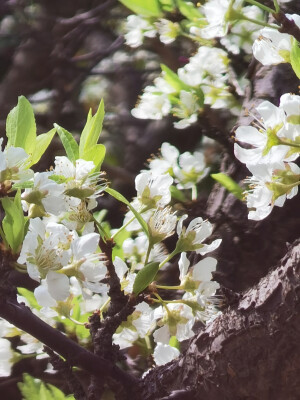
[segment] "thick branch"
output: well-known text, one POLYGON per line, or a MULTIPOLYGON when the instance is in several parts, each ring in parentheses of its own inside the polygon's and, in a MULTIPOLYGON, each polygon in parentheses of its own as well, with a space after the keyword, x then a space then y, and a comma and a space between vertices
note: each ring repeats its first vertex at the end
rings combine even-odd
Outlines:
POLYGON ((144 380, 144 386, 143 399, 160 399, 178 390, 186 390, 190 400, 195 399, 217 400, 246 399, 268 400, 295 399, 300 398, 300 383, 299 379, 300 367, 300 343, 299 339, 300 323, 300 240, 296 240, 278 267, 261 280, 257 286, 247 291, 241 298, 239 302, 231 307, 192 340, 186 353, 175 362, 166 365, 149 373, 144 380))
POLYGON ((112 377, 123 385, 131 392, 135 383, 135 379, 113 364, 83 348, 56 329, 50 326, 41 320, 31 312, 29 308, 23 304, 19 304, 15 299, 10 300, 2 300, 0 304, 0 317, 5 319, 20 329, 30 334, 50 348, 63 357, 72 365, 81 368, 95 376, 108 376, 112 377))

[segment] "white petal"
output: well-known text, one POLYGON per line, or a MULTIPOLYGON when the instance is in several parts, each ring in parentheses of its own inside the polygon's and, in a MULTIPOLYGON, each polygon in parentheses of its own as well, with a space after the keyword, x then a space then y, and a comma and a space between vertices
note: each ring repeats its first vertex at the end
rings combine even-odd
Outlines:
POLYGON ((56 300, 61 301, 65 300, 69 295, 70 284, 69 283, 69 279, 66 275, 54 272, 55 271, 49 271, 47 275, 46 280, 48 287, 49 294, 56 300))
POLYGON ((193 268, 193 279, 197 281, 210 281, 212 278, 212 272, 216 270, 217 261, 216 259, 211 257, 207 257, 196 264, 193 268))
POLYGON ((56 302, 50 294, 47 286, 45 283, 43 283, 34 290, 34 294, 36 299, 39 304, 40 305, 44 307, 54 307, 58 304, 56 302))
POLYGON ((154 351, 153 357, 156 364, 157 365, 163 365, 171 361, 179 356, 180 354, 179 350, 173 347, 166 344, 158 343, 154 351))

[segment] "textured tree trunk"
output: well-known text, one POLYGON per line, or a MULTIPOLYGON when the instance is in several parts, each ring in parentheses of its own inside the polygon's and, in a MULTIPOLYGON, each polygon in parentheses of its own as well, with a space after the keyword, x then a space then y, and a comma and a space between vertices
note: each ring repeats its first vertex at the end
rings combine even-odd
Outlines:
POLYGON ((265 400, 274 399, 279 400, 284 399, 295 400, 300 398, 300 297, 300 240, 296 240, 289 248, 287 253, 275 270, 271 272, 254 287, 250 289, 204 330, 192 339, 185 354, 175 361, 152 371, 144 378, 141 399, 196 399, 217 400, 249 399, 265 400))

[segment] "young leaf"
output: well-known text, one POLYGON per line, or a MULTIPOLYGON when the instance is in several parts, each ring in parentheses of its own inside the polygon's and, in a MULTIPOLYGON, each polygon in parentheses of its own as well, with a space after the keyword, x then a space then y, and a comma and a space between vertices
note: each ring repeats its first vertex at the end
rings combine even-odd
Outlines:
POLYGON ((28 302, 31 308, 34 308, 40 311, 41 307, 38 303, 35 297, 33 292, 29 290, 24 288, 18 287, 17 289, 19 294, 25 298, 28 302))
POLYGON ((121 3, 135 13, 145 17, 158 17, 162 15, 161 12, 160 6, 158 0, 119 0, 121 3))
POLYGON ((223 186, 231 193, 236 197, 241 200, 243 199, 243 195, 242 194, 244 191, 234 180, 225 174, 223 173, 218 173, 214 174, 211 174, 211 177, 223 186))
POLYGON ((192 2, 180 0, 176 0, 178 8, 182 15, 183 15, 188 19, 192 21, 199 20, 197 19, 203 18, 203 16, 194 5, 192 2))
POLYGON ((80 158, 83 158, 83 154, 92 149, 97 143, 102 130, 103 121, 105 112, 104 111, 104 103, 102 99, 96 113, 93 117, 90 110, 88 116, 87 121, 81 135, 80 139, 79 150, 79 154, 80 158))
POLYGON ((59 135, 68 157, 72 162, 75 162, 79 157, 79 150, 78 145, 76 141, 73 137, 72 134, 63 128, 56 124, 54 124, 55 128, 56 128, 59 135))
POLYGON ((45 152, 54 136, 56 132, 56 128, 53 128, 48 132, 37 136, 36 138, 35 147, 32 154, 30 166, 37 163, 45 152))
POLYGON ((136 276, 133 286, 133 293, 137 295, 141 292, 151 283, 152 283, 156 275, 159 268, 159 262, 151 262, 141 269, 136 276))
POLYGON ((298 78, 300 78, 300 43, 295 39, 293 39, 293 43, 290 56, 291 62, 292 67, 294 71, 298 78))
POLYGON ((6 132, 8 139, 8 146, 21 147, 30 155, 33 151, 35 146, 36 136, 36 127, 34 115, 32 107, 28 100, 23 96, 18 97, 18 102, 17 106, 12 109, 8 115, 6 123, 6 132))
POLYGON ((5 236, 6 240, 14 253, 18 253, 24 238, 25 220, 21 203, 21 195, 19 190, 14 199, 6 197, 1 199, 2 205, 5 212, 5 216, 2 222, 2 226, 5 236))
POLYGON ((162 64, 161 63, 161 68, 162 70, 165 74, 165 79, 173 88, 179 92, 182 90, 185 90, 190 91, 190 87, 180 80, 177 74, 167 67, 166 65, 162 64))
POLYGON ((82 154, 81 158, 87 161, 93 161, 96 167, 95 166, 95 171, 100 171, 101 167, 103 161, 105 156, 106 150, 105 146, 102 144, 97 144, 82 154))
POLYGON ((38 379, 32 377, 28 374, 23 374, 23 382, 18 383, 18 387, 23 397, 23 400, 54 400, 52 399, 59 400, 75 400, 74 395, 65 395, 61 390, 54 386, 50 384, 45 385, 38 379))
POLYGON ((113 197, 117 199, 119 201, 127 205, 133 213, 135 217, 136 217, 142 228, 147 236, 148 238, 149 236, 148 226, 147 224, 140 214, 136 211, 125 197, 115 190, 110 188, 107 188, 105 191, 113 197))

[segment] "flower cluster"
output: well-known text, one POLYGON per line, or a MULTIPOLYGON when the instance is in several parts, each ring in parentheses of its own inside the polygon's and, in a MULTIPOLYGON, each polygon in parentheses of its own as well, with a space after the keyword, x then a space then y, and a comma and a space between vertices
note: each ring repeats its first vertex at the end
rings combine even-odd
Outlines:
POLYGON ((279 108, 267 101, 262 102, 256 109, 262 118, 256 118, 255 126, 241 126, 236 131, 236 140, 251 147, 245 148, 236 143, 234 147, 235 155, 240 161, 246 164, 253 176, 247 180, 250 189, 245 192, 250 219, 260 220, 269 215, 275 205, 280 206, 284 205, 285 200, 293 197, 297 194, 300 181, 300 168, 293 162, 299 157, 300 117, 300 96, 289 94, 284 94, 280 99, 279 108))

